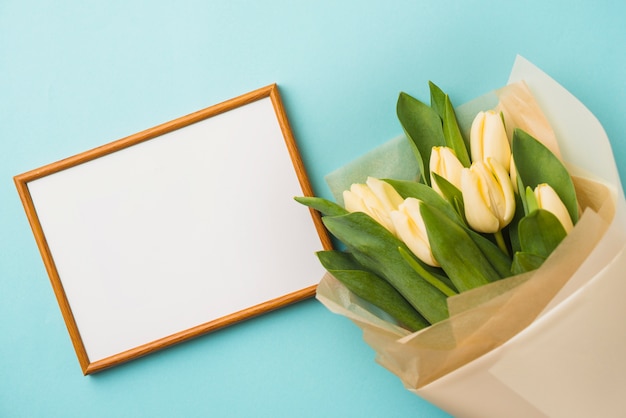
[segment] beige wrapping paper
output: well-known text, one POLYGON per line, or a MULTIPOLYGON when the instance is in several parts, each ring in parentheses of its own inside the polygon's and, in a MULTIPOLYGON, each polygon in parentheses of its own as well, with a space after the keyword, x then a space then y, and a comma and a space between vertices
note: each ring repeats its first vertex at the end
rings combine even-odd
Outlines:
MULTIPOLYGON (((362 329, 365 341, 375 350, 377 362, 398 376, 406 387, 456 416, 496 417, 571 416, 599 416, 595 412, 602 410, 605 416, 618 416, 626 406, 622 394, 626 388, 626 360, 614 353, 623 353, 626 346, 625 305, 617 298, 610 307, 615 316, 607 318, 606 293, 626 295, 626 281, 623 277, 626 266, 626 204, 608 140, 597 120, 574 98, 560 86, 523 58, 518 56, 507 87, 496 92, 500 100, 498 108, 506 113, 519 115, 509 121, 509 129, 518 126, 542 139, 558 155, 562 155, 575 179, 582 215, 576 226, 540 269, 481 287, 449 299, 450 318, 419 332, 411 333, 384 320, 376 312, 350 293, 328 273, 318 287, 317 298, 332 311, 350 318, 362 329), (578 116, 577 124, 585 124, 577 135, 568 130, 566 121, 573 114, 578 116), (601 410, 595 400, 603 400, 601 410), (584 344, 576 343, 577 338, 588 342, 584 344), (591 322, 584 318, 598 318, 591 322)), ((467 125, 470 117, 494 100, 490 97, 461 107, 458 113, 461 125, 467 125)), ((345 170, 340 175, 349 178, 350 170, 345 170)))

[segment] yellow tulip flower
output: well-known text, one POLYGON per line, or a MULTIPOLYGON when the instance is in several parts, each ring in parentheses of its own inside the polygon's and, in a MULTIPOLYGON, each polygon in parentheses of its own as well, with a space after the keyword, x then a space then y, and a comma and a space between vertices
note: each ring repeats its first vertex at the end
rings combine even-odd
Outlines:
POLYGON ((537 186, 534 190, 534 194, 539 208, 549 211, 557 217, 563 226, 566 232, 569 233, 573 227, 573 223, 567 209, 554 189, 550 185, 543 183, 537 186))
POLYGON ((508 171, 510 166, 511 150, 504 124, 499 114, 492 110, 485 112, 479 112, 472 123, 470 133, 470 149, 471 157, 473 162, 483 161, 489 158, 494 158, 508 171))
POLYGON ((464 168, 461 177, 461 187, 465 209, 465 215, 468 223, 474 230, 485 233, 497 233, 512 220, 515 212, 515 199, 512 184, 507 170, 494 158, 489 157, 484 161, 475 161, 470 168, 464 168))
POLYGON ((425 225, 420 212, 420 200, 413 198, 407 198, 403 203, 399 205, 398 210, 391 212, 391 217, 399 239, 403 241, 412 252, 422 261, 428 265, 438 267, 439 263, 435 259, 432 253, 425 225))
POLYGON ((431 182, 432 188, 440 194, 442 194, 437 184, 432 175, 434 173, 442 177, 452 184, 460 190, 461 186, 461 173, 464 167, 463 166, 452 149, 444 146, 436 146, 432 148, 429 167, 431 174, 431 182))
POLYGON ((360 184, 356 183, 351 186, 350 190, 344 191, 343 196, 345 209, 350 212, 362 212, 367 214, 391 232, 395 234, 395 229, 389 213, 396 210, 403 201, 402 198, 391 185, 381 180, 369 176, 365 184, 360 184))

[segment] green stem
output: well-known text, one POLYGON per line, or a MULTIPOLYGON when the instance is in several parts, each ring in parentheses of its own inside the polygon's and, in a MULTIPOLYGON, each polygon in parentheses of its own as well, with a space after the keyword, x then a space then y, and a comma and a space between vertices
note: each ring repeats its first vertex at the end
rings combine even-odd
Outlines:
POLYGON ((501 230, 500 230, 493 234, 495 235, 494 236, 497 244, 501 251, 508 256, 510 256, 506 243, 505 243, 503 235, 501 230))
POLYGON ((415 271, 430 284, 439 290, 445 295, 449 297, 452 296, 459 294, 456 292, 432 274, 426 270, 423 266, 416 261, 411 254, 401 247, 398 247, 400 254, 415 271))

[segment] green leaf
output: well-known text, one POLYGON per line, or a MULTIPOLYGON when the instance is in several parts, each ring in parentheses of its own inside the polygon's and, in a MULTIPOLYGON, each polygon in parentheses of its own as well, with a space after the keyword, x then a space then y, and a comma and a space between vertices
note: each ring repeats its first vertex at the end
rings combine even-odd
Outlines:
MULTIPOLYGON (((527 133, 520 129, 515 129, 512 141, 512 151, 519 179, 525 187, 530 187, 534 190, 538 184, 546 183, 550 185, 556 192, 566 207, 574 224, 578 221, 578 206, 575 189, 571 178, 566 168, 563 164, 547 147, 527 133)), ((520 193, 524 189, 520 188, 520 193)))
POLYGON ((480 249, 464 228, 437 209, 427 204, 422 204, 420 209, 427 231, 433 254, 457 289, 462 292, 492 282, 501 278, 480 249))
POLYGON ((396 108, 398 118, 411 144, 419 165, 420 171, 426 184, 430 184, 430 177, 429 162, 433 146, 441 146, 445 145, 445 140, 441 120, 439 116, 432 108, 407 94, 403 92, 399 95, 396 108))
POLYGON ((432 177, 446 200, 451 203, 455 210, 458 214, 461 219, 465 220, 464 211, 464 204, 462 192, 455 186, 446 179, 442 177, 435 173, 432 173, 432 177))
POLYGON ((491 266, 496 272, 500 278, 504 278, 510 276, 510 267, 511 261, 510 257, 506 254, 493 242, 487 238, 467 227, 466 231, 488 261, 491 266))
POLYGON ((471 163, 468 152, 467 144, 463 137, 459 127, 455 112, 450 99, 448 95, 446 94, 436 85, 429 80, 429 85, 431 101, 431 107, 439 116, 442 121, 443 132, 446 145, 454 150, 458 158, 464 167, 469 167, 471 163))
POLYGON ((515 194, 516 205, 514 217, 513 218, 509 225, 505 228, 508 233, 510 245, 513 253, 521 251, 521 247, 519 242, 519 238, 518 225, 520 221, 525 215, 526 212, 524 208, 525 203, 519 194, 515 194))
POLYGON ((540 256, 535 254, 522 252, 516 252, 513 261, 511 269, 513 274, 520 274, 537 269, 545 261, 545 257, 540 256))
POLYGON ((410 304, 427 320, 431 323, 438 322, 448 317, 446 296, 431 285, 413 270, 403 259, 398 250, 399 246, 409 251, 405 244, 366 214, 358 212, 354 212, 343 216, 324 217, 323 221, 328 230, 345 245, 363 267, 386 280, 407 299, 410 304))
POLYGON ((399 246, 398 250, 403 258, 409 265, 415 271, 427 281, 447 296, 450 297, 459 293, 453 288, 455 286, 450 286, 444 278, 440 276, 428 272, 416 257, 411 253, 400 247, 399 246))
POLYGON ((447 146, 453 149, 458 159, 464 167, 469 167, 471 163, 466 144, 461 133, 455 113, 448 95, 445 96, 445 104, 443 118, 443 128, 444 136, 447 146))
POLYGON ((529 214, 538 209, 539 209, 539 205, 537 201, 537 199, 532 188, 530 187, 526 187, 525 193, 526 203, 526 210, 529 214))
POLYGON ((558 218, 550 212, 542 209, 538 209, 521 219, 518 226, 521 251, 547 258, 558 245, 566 237, 566 232, 558 218))
POLYGON ((463 221, 463 225, 466 225, 467 222, 464 211, 464 203, 462 197, 454 196, 452 201, 451 203, 456 212, 457 212, 463 221))
POLYGON ((429 81, 430 98, 430 102, 431 107, 440 117, 443 121, 444 117, 445 106, 446 94, 438 86, 431 81, 429 81))
POLYGON ((321 213, 326 216, 336 216, 343 215, 348 213, 348 211, 338 204, 323 198, 315 197, 295 197, 294 199, 298 202, 304 205, 319 211, 321 213))
POLYGON ((362 267, 351 254, 338 251, 322 251, 317 253, 318 258, 325 269, 346 286, 346 288, 359 297, 377 307, 393 317, 403 326, 412 331, 416 331, 430 325, 408 302, 398 291, 385 280, 362 267))
MULTIPOLYGON (((525 187, 520 176, 518 174, 516 177, 516 184, 518 192, 516 194, 519 198, 520 205, 521 205, 524 212, 524 214, 531 213, 528 209, 528 203, 527 205, 526 195, 524 191, 525 187)), ((516 198, 516 206, 518 202, 516 198)))

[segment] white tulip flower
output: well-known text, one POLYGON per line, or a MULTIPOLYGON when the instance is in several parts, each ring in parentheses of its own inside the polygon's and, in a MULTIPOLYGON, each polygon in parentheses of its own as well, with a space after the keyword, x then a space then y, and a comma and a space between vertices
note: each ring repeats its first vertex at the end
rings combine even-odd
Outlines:
POLYGON ((515 199, 512 184, 507 170, 494 158, 487 158, 487 160, 474 162, 470 168, 465 168, 462 173, 461 186, 465 209, 465 215, 468 223, 475 231, 486 233, 494 233, 498 232, 511 221, 515 213, 515 199))
POLYGON ((407 198, 398 208, 398 210, 391 212, 391 217, 399 239, 403 241, 412 252, 423 262, 431 266, 437 267, 440 265, 433 256, 427 233, 425 224, 420 213, 420 200, 413 198, 407 198))
POLYGON ((473 162, 483 161, 489 158, 494 158, 508 171, 510 166, 511 150, 505 127, 500 115, 492 110, 485 112, 479 112, 472 123, 470 133, 470 149, 471 157, 473 162))
POLYGON ((432 175, 434 173, 442 177, 452 184, 460 190, 461 186, 461 173, 464 167, 463 166, 452 149, 444 146, 436 146, 432 148, 429 167, 431 174, 431 182, 432 188, 440 194, 442 194, 440 189, 437 184, 432 175))
POLYGON ((350 190, 344 191, 343 196, 345 209, 350 212, 362 212, 367 214, 395 235, 395 229, 391 220, 390 213, 398 208, 399 205, 403 202, 402 198, 392 186, 381 180, 369 176, 365 184, 360 184, 356 183, 351 186, 350 190))
POLYGON ((567 209, 554 189, 550 185, 543 183, 537 186, 534 190, 534 194, 539 208, 549 211, 557 217, 565 229, 566 233, 569 233, 573 227, 573 223, 567 209))

